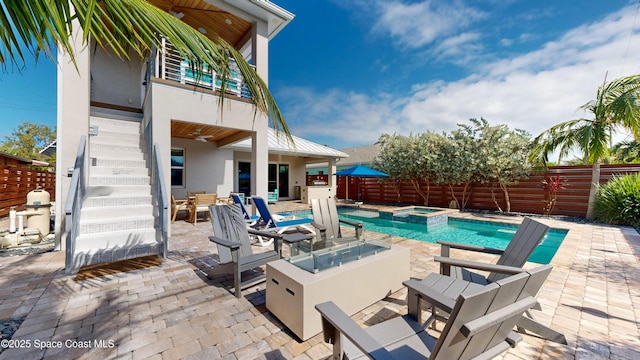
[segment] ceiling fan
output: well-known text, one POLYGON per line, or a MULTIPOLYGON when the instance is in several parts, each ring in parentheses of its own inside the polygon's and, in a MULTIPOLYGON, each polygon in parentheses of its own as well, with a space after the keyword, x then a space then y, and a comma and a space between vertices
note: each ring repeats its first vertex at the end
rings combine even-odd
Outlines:
POLYGON ((201 135, 201 130, 202 129, 198 128, 193 132, 189 134, 196 137, 195 138, 194 140, 203 142, 207 142, 207 140, 205 139, 213 137, 213 135, 201 135))
POLYGON ((196 141, 207 142, 209 142, 205 139, 213 137, 213 135, 198 135, 200 136, 196 136, 195 139, 196 141))

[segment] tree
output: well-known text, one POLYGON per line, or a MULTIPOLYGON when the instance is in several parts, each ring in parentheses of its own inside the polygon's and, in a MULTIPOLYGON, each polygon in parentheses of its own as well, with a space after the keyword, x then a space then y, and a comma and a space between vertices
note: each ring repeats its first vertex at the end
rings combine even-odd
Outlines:
POLYGON ((518 129, 511 130, 505 125, 490 126, 486 120, 482 118, 478 120, 474 119, 469 120, 475 125, 475 132, 479 137, 479 147, 483 160, 478 168, 480 182, 491 184, 492 199, 499 211, 503 211, 494 193, 494 187, 500 188, 503 194, 506 212, 511 212, 511 206, 509 192, 509 186, 517 184, 519 180, 527 178, 531 170, 528 159, 530 144, 530 136, 526 131, 518 129))
POLYGON ((587 214, 587 218, 593 218, 593 203, 596 195, 600 174, 600 163, 610 162, 610 153, 609 146, 613 133, 621 127, 632 132, 637 142, 640 138, 640 75, 633 75, 614 80, 599 87, 595 99, 579 108, 592 114, 592 119, 581 118, 560 123, 544 131, 534 139, 534 147, 530 155, 530 161, 546 166, 549 154, 554 151, 559 150, 560 156, 564 157, 574 150, 582 151, 584 163, 593 165, 591 186, 587 214))
POLYGON ((625 141, 617 144, 613 146, 611 150, 611 154, 613 158, 615 163, 640 163, 640 141, 625 141))
POLYGON ((400 201, 400 193, 397 187, 398 183, 403 180, 410 182, 418 194, 422 197, 424 205, 428 205, 429 198, 430 184, 434 175, 434 169, 436 164, 438 151, 438 134, 429 131, 416 135, 404 136, 396 134, 391 135, 383 134, 377 143, 381 145, 381 150, 379 155, 375 161, 375 167, 391 176, 387 179, 393 183, 400 201))
POLYGON ((472 127, 465 125, 458 124, 459 128, 453 131, 441 140, 438 165, 435 175, 435 181, 437 184, 448 185, 457 208, 465 209, 472 192, 472 187, 473 183, 478 181, 478 175, 479 169, 483 161, 479 146, 477 130, 472 127), (453 186, 462 186, 462 193, 457 196, 453 186))
POLYGON ((44 161, 55 165, 55 155, 51 156, 44 156, 38 152, 56 139, 56 132, 46 125, 41 125, 25 122, 16 128, 11 135, 5 136, 5 140, 0 145, 0 151, 27 159, 44 161))
MULTIPOLYGON (((73 61, 75 50, 70 38, 76 25, 82 29, 85 44, 92 38, 101 47, 110 49, 113 53, 122 58, 128 58, 128 49, 132 49, 143 58, 153 46, 160 48, 161 36, 170 41, 180 54, 199 72, 205 67, 211 68, 224 77, 230 70, 230 57, 235 61, 248 87, 257 110, 266 115, 274 128, 283 132, 292 141, 288 127, 274 99, 265 83, 237 50, 216 34, 206 36, 175 17, 144 0, 79 0, 61 1, 39 0, 19 0, 0 3, 0 63, 6 72, 8 63, 22 68, 26 55, 38 57, 43 52, 53 58, 54 43, 69 54, 73 61)), ((228 84, 223 81, 221 95, 228 84)))
POLYGON ((400 182, 409 178, 408 177, 409 165, 411 161, 407 151, 410 146, 408 137, 398 134, 382 134, 377 142, 381 148, 379 155, 374 160, 374 168, 389 175, 384 181, 391 182, 397 195, 397 201, 401 202, 401 193, 399 187, 400 182))

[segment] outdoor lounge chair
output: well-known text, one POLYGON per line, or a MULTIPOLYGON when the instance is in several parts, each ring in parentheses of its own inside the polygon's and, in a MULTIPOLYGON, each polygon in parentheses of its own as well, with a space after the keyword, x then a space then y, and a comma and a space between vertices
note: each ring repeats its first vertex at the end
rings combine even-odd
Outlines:
POLYGON ((172 216, 171 223, 174 223, 178 212, 181 211, 189 211, 188 206, 188 200, 176 200, 174 195, 171 195, 171 208, 172 216))
MULTIPOLYGON (((525 218, 505 250, 441 241, 437 241, 441 246, 441 256, 434 257, 435 261, 440 262, 440 273, 455 278, 481 285, 485 285, 517 273, 525 271, 523 267, 533 251, 542 240, 550 227, 525 216, 525 218), (450 248, 501 255, 496 264, 485 263, 468 260, 455 259, 450 257, 450 248), (467 270, 472 269, 489 272, 486 277, 477 273, 467 270)), ((546 339, 565 344, 566 340, 564 335, 536 322, 530 312, 527 312, 528 317, 524 317, 519 324, 520 327, 540 335, 546 339)), ((540 306, 536 305, 535 309, 540 310, 540 306)), ((428 278, 422 281, 429 283, 428 278)))
POLYGON ((217 194, 195 194, 193 200, 192 204, 190 204, 190 217, 195 226, 197 223, 197 219, 198 213, 203 212, 208 216, 209 212, 209 206, 217 204, 217 194))
POLYGON ((434 260, 440 263, 440 273, 444 275, 448 275, 481 284, 485 284, 496 281, 509 275, 509 273, 499 272, 494 272, 490 264, 450 258, 450 249, 458 249, 500 255, 496 265, 515 267, 511 273, 520 272, 522 268, 532 253, 542 240, 550 227, 528 217, 525 217, 512 239, 504 250, 479 246, 448 242, 438 240, 437 243, 441 245, 441 256, 434 257, 434 260), (467 271, 468 268, 492 272, 487 277, 467 271))
POLYGON ((342 235, 340 225, 342 223, 355 227, 355 239, 361 239, 363 230, 363 223, 351 221, 339 218, 336 203, 333 198, 327 198, 325 199, 311 199, 312 210, 314 222, 322 224, 326 230, 321 233, 320 241, 324 242, 328 246, 332 245, 326 242, 338 242, 343 238, 342 235))
POLYGON ((324 342, 333 343, 333 359, 368 357, 375 359, 491 359, 517 344, 522 338, 512 330, 524 312, 536 304, 536 300, 524 290, 531 281, 531 274, 524 272, 488 285, 477 287, 461 293, 454 302, 439 293, 417 281, 412 293, 415 299, 408 302, 408 314, 390 319, 364 329, 360 327, 332 302, 319 304, 315 307, 322 315, 324 342), (435 318, 431 316, 424 325, 415 315, 422 300, 435 306, 450 307, 450 314, 440 336, 436 338, 427 332, 428 324, 435 318))
MULTIPOLYGON (((286 220, 278 220, 275 216, 271 214, 265 201, 262 197, 254 196, 252 200, 260 214, 260 218, 255 226, 262 230, 282 233, 299 227, 316 236, 316 229, 323 228, 323 226, 319 226, 313 222, 313 220, 307 218, 286 220)), ((264 242, 262 238, 258 237, 262 246, 267 246, 271 243, 264 242)))
POLYGON ((253 216, 249 214, 244 206, 243 201, 241 200, 239 195, 234 193, 231 193, 231 197, 234 203, 239 205, 243 214, 245 221, 247 225, 251 226, 255 225, 260 218, 260 216, 255 215, 253 216))
POLYGON ((232 273, 234 277, 235 296, 239 298, 243 287, 254 285, 265 280, 264 275, 242 283, 242 272, 264 265, 271 261, 280 259, 282 240, 286 236, 272 232, 264 232, 247 228, 240 209, 238 205, 230 205, 221 204, 209 207, 214 235, 208 238, 216 244, 220 263, 207 273, 209 278, 222 274, 232 273), (249 233, 275 239, 273 250, 253 254, 249 236, 249 233))

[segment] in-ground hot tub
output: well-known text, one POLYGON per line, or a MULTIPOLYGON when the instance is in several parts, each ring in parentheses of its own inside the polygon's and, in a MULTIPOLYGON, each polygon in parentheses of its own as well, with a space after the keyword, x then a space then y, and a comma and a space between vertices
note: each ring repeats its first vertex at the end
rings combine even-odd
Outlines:
POLYGON ((458 209, 450 209, 433 207, 415 206, 408 206, 404 207, 399 207, 392 210, 380 210, 379 214, 380 219, 393 220, 414 223, 430 226, 447 223, 449 214, 458 213, 458 209))

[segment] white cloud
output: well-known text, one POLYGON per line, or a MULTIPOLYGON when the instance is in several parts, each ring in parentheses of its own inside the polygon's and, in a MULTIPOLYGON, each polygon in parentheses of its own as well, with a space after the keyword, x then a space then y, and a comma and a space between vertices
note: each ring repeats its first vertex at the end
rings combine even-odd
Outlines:
POLYGON ((425 1, 408 4, 398 1, 386 1, 382 0, 375 3, 378 19, 373 29, 376 32, 381 32, 389 35, 401 45, 410 48, 418 48, 428 44, 439 43, 443 40, 460 33, 464 29, 474 22, 486 16, 482 11, 469 7, 458 1, 450 3, 439 1, 425 1))
POLYGON ((373 143, 384 133, 416 133, 428 130, 449 131, 470 118, 483 116, 492 124, 506 124, 512 128, 521 128, 535 135, 553 125, 563 121, 584 116, 577 108, 595 97, 597 87, 602 84, 606 71, 608 80, 638 72, 640 61, 640 34, 630 35, 634 20, 635 8, 626 8, 595 23, 578 27, 535 51, 511 58, 479 65, 472 76, 451 82, 438 81, 412 84, 410 97, 399 97, 393 94, 358 94, 336 89, 321 94, 309 89, 294 89, 278 94, 294 133, 312 140, 318 134, 334 137, 334 142, 328 145, 338 148, 373 143))

